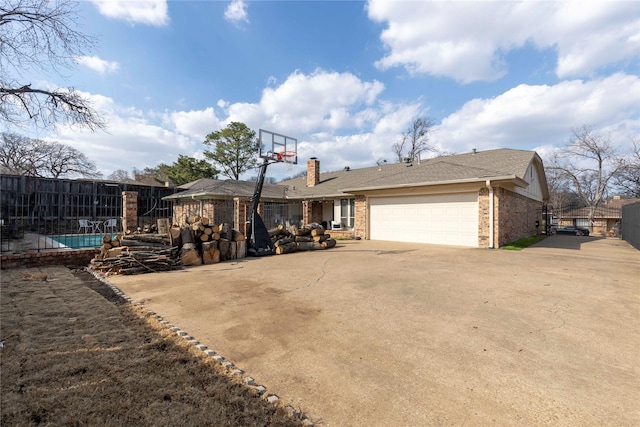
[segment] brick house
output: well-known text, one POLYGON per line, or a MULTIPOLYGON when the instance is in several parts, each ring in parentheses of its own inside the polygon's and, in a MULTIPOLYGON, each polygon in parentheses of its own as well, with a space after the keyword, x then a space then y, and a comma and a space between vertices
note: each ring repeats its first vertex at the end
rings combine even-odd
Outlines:
POLYGON ((640 202, 640 198, 632 198, 624 199, 619 196, 614 196, 611 200, 607 200, 601 203, 593 212, 591 221, 589 217, 591 213, 589 207, 571 208, 557 214, 558 219, 557 226, 567 226, 569 225, 588 228, 591 235, 598 236, 618 236, 622 217, 622 207, 634 203, 640 202))
MULTIPOLYGON (((284 181, 278 184, 265 184, 259 210, 268 228, 279 223, 324 223, 333 236, 348 236, 360 238, 487 248, 498 247, 520 238, 538 233, 543 222, 543 206, 548 197, 546 178, 542 161, 535 152, 509 149, 496 149, 441 157, 405 163, 388 164, 366 168, 320 173, 320 161, 314 158, 307 160, 307 176, 284 181)), ((235 228, 244 231, 249 212, 254 183, 239 181, 200 180, 186 186, 185 191, 168 197, 174 201, 174 223, 183 223, 185 218, 193 213, 213 217, 215 222, 221 222, 215 212, 228 212, 225 221, 233 223, 235 228)))

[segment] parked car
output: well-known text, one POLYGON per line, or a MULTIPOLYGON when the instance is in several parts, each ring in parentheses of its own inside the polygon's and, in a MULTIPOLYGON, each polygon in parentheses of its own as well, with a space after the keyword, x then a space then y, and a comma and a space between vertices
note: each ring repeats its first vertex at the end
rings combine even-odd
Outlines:
POLYGON ((579 236, 589 236, 589 229, 573 226, 567 226, 565 227, 560 227, 555 229, 555 233, 553 234, 563 234, 579 236))

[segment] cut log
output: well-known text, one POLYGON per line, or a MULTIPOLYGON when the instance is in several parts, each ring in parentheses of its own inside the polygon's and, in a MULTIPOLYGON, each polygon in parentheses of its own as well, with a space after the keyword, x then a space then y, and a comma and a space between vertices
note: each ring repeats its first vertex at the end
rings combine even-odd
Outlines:
POLYGON ((193 230, 188 226, 184 226, 181 230, 181 239, 183 246, 187 244, 195 242, 195 237, 193 233, 193 230))
POLYGON ((337 242, 335 239, 331 239, 331 238, 321 242, 321 246, 326 249, 331 248, 336 246, 337 242))
POLYGON ((216 240, 212 240, 214 241, 203 242, 202 245, 203 251, 214 249, 218 249, 218 244, 220 243, 216 240))
POLYGON ((212 249, 209 251, 203 251, 203 253, 202 260, 204 265, 219 263, 220 261, 220 251, 217 249, 212 249))
POLYGON ((295 241, 295 237, 291 236, 286 236, 288 237, 281 237, 281 238, 274 242, 274 246, 277 247, 285 245, 295 241))
POLYGON ((295 241, 299 243, 313 242, 313 238, 310 236, 299 235, 295 237, 295 241))
POLYGON ((226 261, 231 259, 231 242, 227 239, 225 239, 221 238, 218 243, 218 247, 220 251, 220 260, 222 261, 226 261))
POLYGON ((181 228, 177 227, 171 227, 169 231, 169 244, 173 246, 178 246, 178 247, 182 245, 182 242, 180 238, 181 236, 181 228))
POLYGON ((210 240, 210 235, 208 235, 204 233, 200 235, 199 238, 202 242, 206 242, 206 241, 210 240))
POLYGON ((275 252, 277 255, 290 253, 295 252, 298 250, 298 244, 294 242, 289 242, 289 243, 276 247, 275 252))
POLYGON ((189 248, 192 244, 185 244, 180 251, 180 258, 183 265, 188 266, 193 266, 202 265, 202 258, 199 253, 197 249, 193 248, 189 248))
POLYGON ((228 223, 222 223, 224 224, 220 224, 219 229, 220 238, 222 239, 231 240, 231 231, 230 227, 228 223))
POLYGON ((204 227, 205 225, 205 227, 209 225, 209 219, 206 217, 202 217, 200 218, 200 222, 204 227))
POLYGON ((197 216, 192 216, 187 218, 187 224, 192 224, 198 222, 201 218, 202 217, 195 215, 197 216))
POLYGON ((325 232, 325 230, 321 225, 320 228, 312 229, 311 232, 311 236, 313 236, 314 237, 323 235, 325 232))
POLYGON ((288 231, 281 223, 274 228, 268 230, 269 237, 284 235, 288 233, 288 231))
POLYGON ((207 226, 207 227, 204 228, 203 233, 210 236, 211 235, 213 234, 213 230, 212 228, 207 226))
POLYGON ((112 239, 111 235, 107 235, 109 234, 103 236, 102 241, 104 243, 110 243, 112 239))
POLYGON ((202 243, 202 258, 204 264, 209 264, 216 263, 220 262, 220 252, 218 249, 218 241, 211 241, 202 243))
POLYGON ((313 241, 316 242, 320 243, 325 241, 329 239, 330 237, 330 235, 325 233, 326 234, 322 234, 318 235, 312 237, 313 241))
POLYGON ((246 240, 236 241, 237 249, 237 259, 241 259, 246 257, 247 253, 247 244, 246 240))
POLYGON ((316 245, 320 246, 319 245, 312 241, 310 242, 299 242, 297 243, 299 252, 300 251, 309 251, 317 249, 315 246, 316 245))
POLYGON ((245 235, 242 233, 234 229, 231 233, 232 233, 232 240, 237 242, 246 240, 245 235))
POLYGON ((288 229, 289 233, 294 236, 298 236, 299 234, 299 228, 294 224, 295 225, 291 225, 288 229))

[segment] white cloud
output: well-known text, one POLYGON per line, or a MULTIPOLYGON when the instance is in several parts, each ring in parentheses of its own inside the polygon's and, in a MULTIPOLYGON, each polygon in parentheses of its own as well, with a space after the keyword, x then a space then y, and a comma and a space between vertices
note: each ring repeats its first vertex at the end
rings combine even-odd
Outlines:
POLYGON ((122 19, 133 24, 137 23, 155 26, 165 26, 169 21, 167 0, 92 0, 101 14, 110 18, 122 19))
POLYGON ((107 61, 100 58, 96 56, 79 56, 75 58, 78 63, 98 72, 101 74, 109 73, 118 70, 119 66, 118 62, 112 61, 107 61))
POLYGON ((163 115, 163 124, 170 127, 181 134, 199 141, 204 141, 206 135, 222 127, 220 122, 211 106, 203 110, 181 111, 168 112, 163 115))
POLYGON ((249 23, 248 15, 247 10, 248 5, 242 0, 233 0, 226 8, 224 16, 226 20, 232 23, 237 26, 243 23, 249 23))
MULTIPOLYGON (((421 114, 429 108, 418 100, 408 103, 393 103, 380 98, 384 86, 376 81, 363 81, 349 73, 337 73, 318 70, 311 74, 293 73, 278 87, 264 89, 261 99, 255 103, 218 100, 216 105, 199 110, 155 112, 117 105, 111 98, 93 94, 89 98, 110 123, 108 133, 82 131, 61 127, 60 134, 64 140, 96 161, 105 175, 116 169, 153 167, 160 163, 173 163, 180 154, 195 156, 203 151, 202 142, 207 133, 220 129, 232 121, 243 122, 256 131, 261 128, 298 138, 299 165, 288 171, 283 165, 270 165, 268 176, 283 178, 304 170, 306 158, 318 157, 323 171, 340 170, 346 166, 353 168, 372 166, 379 160, 395 161, 391 148, 414 117, 421 114)), ((640 134, 640 108, 637 95, 640 91, 640 77, 619 73, 602 79, 565 81, 554 85, 519 85, 493 98, 480 98, 469 101, 434 127, 431 142, 445 151, 465 152, 475 148, 482 150, 500 147, 539 150, 541 155, 564 143, 570 136, 571 128, 587 124, 609 135, 622 147, 628 143, 630 136, 640 134)))
POLYGON ((231 105, 228 110, 230 120, 243 121, 247 123, 266 124, 290 133, 304 133, 320 129, 331 130, 362 127, 367 118, 372 119, 370 112, 366 116, 359 113, 373 105, 384 88, 383 84, 377 81, 365 82, 350 73, 340 73, 317 70, 309 75, 298 72, 292 73, 281 85, 274 88, 268 87, 263 90, 262 97, 258 105, 241 103, 231 105))
POLYGON ((637 6, 634 2, 443 2, 391 2, 384 0, 369 0, 368 11, 370 19, 388 24, 380 36, 389 53, 375 64, 383 70, 398 66, 404 67, 410 74, 425 74, 450 77, 462 83, 497 80, 508 72, 504 57, 506 53, 529 44, 541 49, 555 49, 558 54, 556 73, 559 77, 588 76, 601 67, 639 57, 638 43, 640 39, 640 17, 637 6))
POLYGON ((618 144, 625 144, 632 132, 639 132, 637 118, 640 111, 637 95, 640 91, 640 78, 620 73, 599 80, 587 81, 577 80, 565 81, 553 86, 545 85, 534 86, 522 84, 494 98, 488 99, 475 99, 465 103, 461 109, 445 118, 434 130, 432 141, 442 149, 458 152, 469 151, 473 148, 486 149, 503 147, 527 149, 549 145, 561 145, 569 138, 571 129, 586 124, 598 129, 615 128, 619 130, 618 144), (637 125, 634 131, 633 122, 637 125))

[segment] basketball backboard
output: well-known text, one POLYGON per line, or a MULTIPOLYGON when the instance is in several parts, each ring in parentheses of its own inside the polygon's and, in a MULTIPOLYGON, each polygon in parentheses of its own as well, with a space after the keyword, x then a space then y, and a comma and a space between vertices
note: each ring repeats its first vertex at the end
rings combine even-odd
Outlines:
POLYGON ((260 129, 259 132, 259 146, 260 144, 259 155, 261 158, 278 162, 284 162, 292 164, 297 164, 297 139, 295 138, 260 129))

